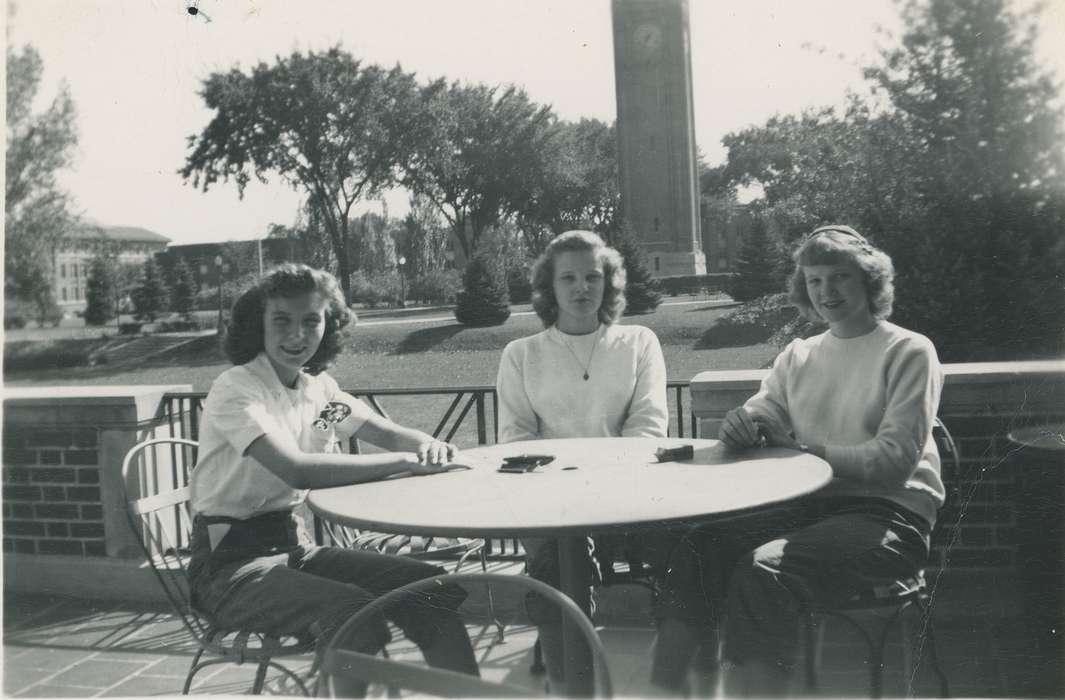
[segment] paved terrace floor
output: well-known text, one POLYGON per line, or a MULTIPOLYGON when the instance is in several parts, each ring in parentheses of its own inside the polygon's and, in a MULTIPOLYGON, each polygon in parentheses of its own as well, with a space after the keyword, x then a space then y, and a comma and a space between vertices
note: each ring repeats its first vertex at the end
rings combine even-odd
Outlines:
MULTIPOLYGON (((3 614, 3 695, 14 697, 116 697, 178 695, 196 646, 175 617, 164 608, 28 594, 5 595, 3 614)), ((1046 658, 1028 649, 1017 621, 979 618, 978 613, 961 618, 936 619, 937 645, 954 697, 1061 697, 1064 689, 1050 687, 1052 673, 1059 672, 1063 660, 1046 658)), ((609 622, 602 631, 617 696, 647 697, 653 635, 648 592, 635 586, 615 586, 607 597, 602 595, 597 623, 609 622)), ((505 643, 495 642, 493 626, 470 623, 469 629, 484 676, 543 690, 543 679, 529 674, 535 631, 526 624, 508 625, 505 643)), ((866 695, 866 678, 859 644, 829 632, 823 686, 825 695, 850 697, 866 695)), ((250 689, 254 669, 247 666, 217 665, 198 674, 193 694, 244 694, 250 689)), ((893 673, 898 649, 888 655, 887 695, 902 694, 901 674, 893 673)), ((919 673, 913 694, 926 697, 937 695, 932 673, 919 673)), ((265 693, 284 696, 295 692, 276 673, 269 676, 265 693)), ((311 662, 309 656, 294 667, 306 669, 311 662)))

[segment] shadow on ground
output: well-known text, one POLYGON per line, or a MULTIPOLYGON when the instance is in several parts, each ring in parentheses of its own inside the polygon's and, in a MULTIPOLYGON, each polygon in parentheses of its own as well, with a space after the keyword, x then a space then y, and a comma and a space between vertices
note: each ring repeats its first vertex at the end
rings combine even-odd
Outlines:
POLYGON ((391 354, 406 354, 426 352, 453 337, 467 327, 461 324, 455 323, 447 325, 422 328, 411 332, 404 337, 396 347, 391 354))

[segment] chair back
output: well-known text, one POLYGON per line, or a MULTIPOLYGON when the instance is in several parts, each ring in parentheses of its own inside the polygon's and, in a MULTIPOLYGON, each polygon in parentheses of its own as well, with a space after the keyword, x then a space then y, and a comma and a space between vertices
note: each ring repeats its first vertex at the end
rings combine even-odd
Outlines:
POLYGON ((189 496, 189 474, 195 462, 198 442, 181 438, 160 438, 143 441, 129 450, 123 460, 122 471, 127 507, 127 520, 165 595, 189 632, 201 643, 208 638, 209 624, 192 607, 186 564, 189 557, 192 520, 188 506, 189 496))
POLYGON ((612 697, 613 689, 603 645, 589 619, 571 599, 552 587, 529 577, 481 573, 442 575, 421 580, 394 590, 376 599, 349 618, 337 632, 323 654, 319 671, 320 682, 331 697, 335 696, 334 677, 341 676, 364 682, 385 684, 395 691, 400 689, 442 697, 496 697, 543 696, 537 690, 505 683, 494 682, 448 670, 433 668, 338 647, 336 641, 345 639, 351 629, 360 626, 368 626, 375 615, 380 615, 384 608, 404 599, 449 584, 468 585, 515 586, 537 593, 557 605, 565 618, 569 618, 585 640, 591 652, 595 678, 596 697, 612 697))

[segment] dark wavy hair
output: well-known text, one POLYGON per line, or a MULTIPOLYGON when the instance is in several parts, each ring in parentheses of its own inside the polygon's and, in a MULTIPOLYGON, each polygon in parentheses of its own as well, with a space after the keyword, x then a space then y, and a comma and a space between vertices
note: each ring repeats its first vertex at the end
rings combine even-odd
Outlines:
POLYGON ((615 322, 623 313, 626 303, 625 297, 626 275, 622 256, 618 251, 610 247, 595 233, 582 230, 573 230, 562 233, 552 240, 533 266, 531 277, 533 307, 546 328, 558 322, 558 303, 554 291, 555 258, 561 253, 591 251, 603 266, 604 278, 604 292, 598 315, 600 322, 609 325, 615 322))
POLYGON ((803 267, 807 265, 826 265, 853 264, 860 270, 872 315, 878 319, 886 319, 892 314, 894 297, 894 268, 891 258, 884 252, 871 244, 852 227, 841 225, 819 227, 803 238, 792 257, 796 267, 789 281, 789 300, 796 305, 803 316, 812 321, 824 323, 823 319, 813 306, 807 292, 803 267))
POLYGON ((345 303, 343 293, 336 278, 328 272, 297 263, 285 263, 273 269, 238 297, 233 306, 222 349, 234 365, 246 364, 264 350, 264 319, 267 300, 271 298, 291 298, 303 294, 317 292, 327 301, 324 336, 318 349, 303 367, 309 374, 316 375, 325 370, 337 356, 341 348, 345 327, 357 320, 345 303))

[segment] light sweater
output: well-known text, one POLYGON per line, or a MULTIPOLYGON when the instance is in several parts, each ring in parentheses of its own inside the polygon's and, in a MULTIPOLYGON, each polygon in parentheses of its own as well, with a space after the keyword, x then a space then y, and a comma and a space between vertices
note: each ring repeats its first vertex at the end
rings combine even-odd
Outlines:
POLYGON ((838 338, 829 332, 804 340, 795 340, 777 357, 759 392, 744 404, 754 415, 775 422, 783 431, 793 430, 797 442, 825 445, 827 460, 836 473, 859 471, 863 478, 835 478, 818 496, 863 496, 889 499, 935 524, 936 511, 944 501, 945 490, 940 475, 940 461, 931 430, 938 409, 943 378, 935 348, 927 337, 881 320, 872 332, 855 338, 838 338))
POLYGON ((544 438, 597 437, 666 437, 668 428, 668 412, 665 364, 658 339, 650 329, 634 325, 620 326, 602 324, 597 333, 577 336, 562 333, 553 326, 535 335, 510 342, 503 351, 497 378, 497 393, 499 404, 499 439, 501 443, 544 438), (587 363, 589 379, 582 379, 587 363))

